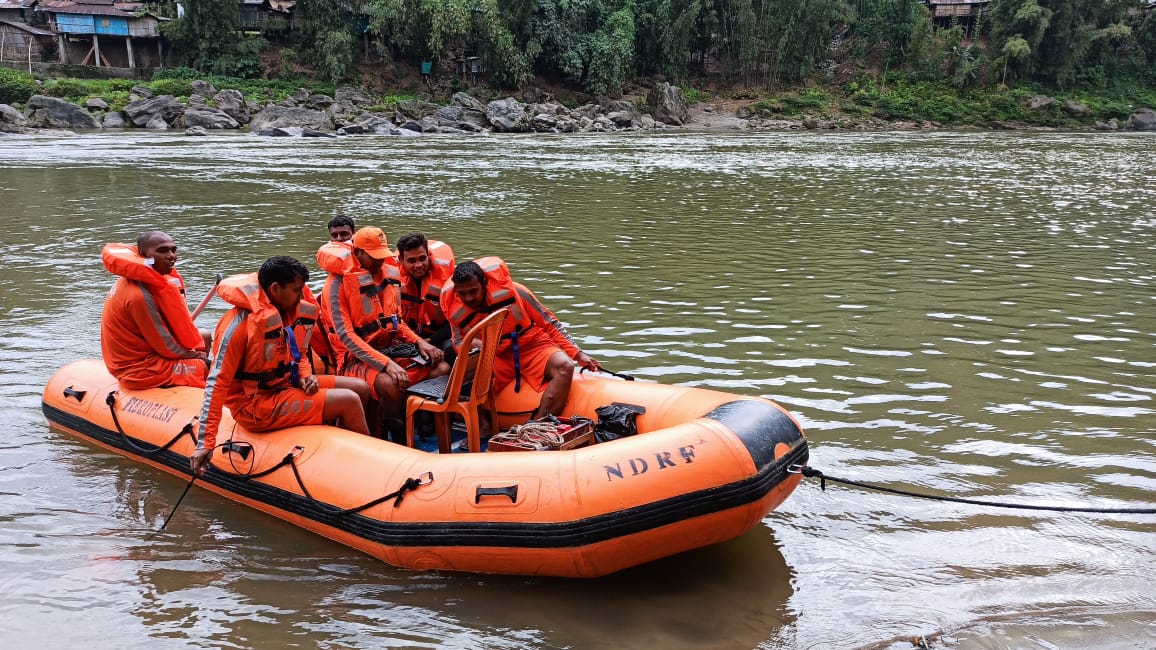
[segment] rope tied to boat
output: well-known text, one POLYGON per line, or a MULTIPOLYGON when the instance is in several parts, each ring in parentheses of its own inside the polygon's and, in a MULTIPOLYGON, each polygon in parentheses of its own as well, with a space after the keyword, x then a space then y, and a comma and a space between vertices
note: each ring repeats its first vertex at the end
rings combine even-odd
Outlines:
MULTIPOLYGON (((390 500, 394 500, 393 507, 399 507, 406 493, 433 482, 434 478, 431 471, 427 471, 416 477, 407 478, 397 490, 356 507, 344 509, 334 507, 313 497, 306 485, 295 460, 304 452, 304 447, 298 444, 276 464, 264 470, 253 474, 223 472, 245 480, 253 480, 267 476, 287 465, 292 469, 295 479, 304 497, 330 512, 333 516, 343 516, 357 513, 390 500)), ((241 441, 229 441, 219 446, 223 451, 240 453, 244 459, 252 450, 252 444, 241 441)))
POLYGON ((893 488, 847 479, 829 476, 819 470, 806 465, 795 464, 788 467, 788 473, 797 474, 810 478, 819 478, 821 491, 826 491, 826 481, 864 488, 881 492, 923 499, 1004 508, 1057 512, 1069 512, 1111 514, 1156 514, 1156 508, 1103 508, 1060 506, 1048 506, 1000 502, 923 493, 893 488))
POLYGON ((168 449, 178 441, 182 436, 187 435, 196 443, 196 437, 192 427, 197 420, 195 417, 181 428, 175 436, 162 446, 157 446, 150 448, 139 445, 125 432, 119 420, 116 409, 116 391, 110 391, 105 400, 108 406, 113 422, 118 432, 124 439, 126 445, 138 453, 147 456, 157 454, 168 449))

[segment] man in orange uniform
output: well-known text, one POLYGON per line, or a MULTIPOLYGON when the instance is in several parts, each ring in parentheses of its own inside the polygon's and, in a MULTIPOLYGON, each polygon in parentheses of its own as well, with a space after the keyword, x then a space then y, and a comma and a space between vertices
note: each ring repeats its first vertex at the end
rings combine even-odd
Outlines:
POLYGON ((332 218, 327 224, 330 241, 347 242, 351 240, 356 229, 354 220, 350 217, 340 213, 338 216, 332 218))
POLYGON ((589 370, 602 370, 599 362, 580 350, 562 324, 536 297, 528 288, 512 280, 506 263, 498 257, 485 257, 472 262, 464 262, 456 266, 451 282, 442 292, 442 306, 451 326, 455 345, 460 345, 464 333, 488 314, 507 306, 510 312, 503 324, 503 339, 498 348, 493 371, 493 387, 496 394, 513 381, 516 391, 520 390, 523 382, 543 395, 532 419, 561 414, 568 399, 575 362, 589 370))
POLYGON ((455 356, 449 324, 442 311, 440 303, 442 288, 450 281, 455 264, 453 251, 448 244, 435 240, 428 240, 422 233, 411 233, 398 238, 397 247, 401 285, 401 317, 415 333, 443 351, 447 363, 452 364, 455 356))
POLYGON ((292 426, 309 425, 335 421, 348 430, 369 435, 363 406, 369 395, 369 387, 362 381, 346 377, 313 376, 307 352, 319 310, 317 303, 305 299, 308 271, 297 259, 277 255, 265 261, 258 273, 231 277, 222 282, 218 290, 220 297, 235 306, 221 318, 215 334, 213 369, 208 379, 200 418, 201 424, 197 448, 190 460, 193 472, 200 477, 212 455, 224 406, 228 406, 236 422, 252 432, 264 432, 292 426))
POLYGON ((337 359, 339 374, 362 379, 369 384, 387 419, 391 420, 395 431, 404 418, 405 388, 412 382, 449 373, 449 365, 444 362, 442 351, 418 336, 400 318, 399 272, 384 233, 378 228, 364 227, 357 231, 349 244, 331 242, 319 248, 317 260, 321 268, 329 273, 321 297, 322 320, 329 334, 329 341, 337 359), (386 352, 399 343, 413 344, 420 359, 395 352, 392 357, 386 352))
POLYGON ((206 340, 193 322, 186 305, 184 280, 176 270, 177 246, 168 234, 158 231, 148 231, 139 236, 136 246, 109 243, 102 251, 102 260, 107 270, 120 276, 108 294, 102 314, 101 331, 102 356, 107 368, 123 388, 137 390, 176 385, 204 387, 207 367, 206 340))

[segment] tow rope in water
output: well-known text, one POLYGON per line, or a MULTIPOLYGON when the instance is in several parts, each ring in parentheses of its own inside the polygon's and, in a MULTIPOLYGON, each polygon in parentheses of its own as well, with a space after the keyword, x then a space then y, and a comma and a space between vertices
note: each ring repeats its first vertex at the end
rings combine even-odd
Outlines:
POLYGON ((1114 514, 1156 514, 1156 508, 1101 508, 1058 506, 1049 506, 1009 503, 929 494, 886 487, 858 481, 829 476, 820 471, 809 466, 795 464, 789 467, 787 472, 811 478, 819 478, 821 490, 825 491, 827 481, 893 494, 931 500, 1004 508, 1042 511, 1114 514))

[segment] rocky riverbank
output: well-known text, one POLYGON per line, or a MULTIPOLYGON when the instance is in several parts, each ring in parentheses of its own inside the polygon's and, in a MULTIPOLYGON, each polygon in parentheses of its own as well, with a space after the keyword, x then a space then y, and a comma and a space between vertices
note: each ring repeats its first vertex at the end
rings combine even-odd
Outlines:
MULTIPOLYGON (((576 133, 662 130, 673 128, 716 130, 905 130, 942 128, 938 122, 891 120, 876 116, 819 114, 784 117, 748 101, 720 100, 689 104, 679 88, 665 83, 656 84, 644 98, 596 101, 572 109, 537 88, 524 92, 521 100, 510 97, 484 102, 466 93, 455 93, 447 106, 418 99, 395 102, 386 109, 378 100, 354 88, 338 88, 332 96, 304 91, 275 103, 264 103, 235 89, 218 89, 206 81, 195 81, 186 100, 170 95, 156 95, 145 85, 133 87, 128 103, 115 111, 103 99, 91 98, 83 106, 45 95, 34 95, 22 106, 0 105, 0 135, 50 133, 141 128, 157 131, 181 130, 188 135, 204 135, 217 130, 244 130, 257 135, 275 137, 330 137, 372 134, 406 137, 426 134, 505 133, 576 133)), ((1138 107, 1126 120, 1084 121, 1089 129, 1156 131, 1156 110, 1138 107)), ((1039 94, 1028 99, 1028 110, 1060 110, 1078 118, 1088 108, 1072 101, 1062 102, 1039 94)), ((1032 129, 1047 128, 1018 123, 996 122, 983 128, 1032 129)))

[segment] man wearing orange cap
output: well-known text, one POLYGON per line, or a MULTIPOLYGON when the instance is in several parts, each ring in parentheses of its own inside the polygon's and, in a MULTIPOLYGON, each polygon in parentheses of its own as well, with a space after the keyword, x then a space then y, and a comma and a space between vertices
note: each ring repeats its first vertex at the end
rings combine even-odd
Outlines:
POLYGON ((356 232, 350 242, 330 242, 319 248, 317 257, 320 267, 329 274, 320 297, 322 319, 337 361, 339 374, 365 380, 382 407, 384 417, 396 424, 404 419, 405 389, 411 383, 450 372, 441 350, 418 336, 400 317, 400 277, 396 260, 389 248, 384 231, 375 227, 363 227, 356 232))

